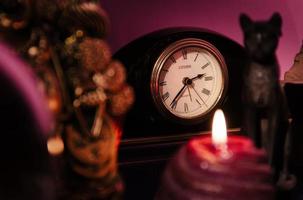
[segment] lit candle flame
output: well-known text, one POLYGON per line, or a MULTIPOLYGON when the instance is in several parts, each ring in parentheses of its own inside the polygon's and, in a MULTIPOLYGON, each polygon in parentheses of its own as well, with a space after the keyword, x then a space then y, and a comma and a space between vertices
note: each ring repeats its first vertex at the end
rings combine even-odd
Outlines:
POLYGON ((212 125, 212 141, 215 146, 219 146, 226 145, 227 139, 227 132, 225 119, 224 114, 222 110, 219 109, 215 112, 212 125))

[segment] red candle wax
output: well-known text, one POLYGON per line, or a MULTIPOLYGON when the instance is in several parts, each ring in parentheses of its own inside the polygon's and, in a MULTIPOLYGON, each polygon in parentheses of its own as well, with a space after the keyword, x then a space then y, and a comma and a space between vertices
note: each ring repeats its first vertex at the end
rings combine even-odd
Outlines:
POLYGON ((195 199, 210 200, 269 200, 274 198, 274 188, 271 182, 271 171, 267 161, 265 151, 255 148, 251 140, 243 136, 229 136, 226 144, 226 150, 229 156, 222 156, 222 149, 218 148, 214 145, 210 136, 201 136, 191 140, 184 146, 180 150, 171 161, 165 171, 161 187, 159 191, 156 199, 171 200, 169 199, 179 200, 195 199))

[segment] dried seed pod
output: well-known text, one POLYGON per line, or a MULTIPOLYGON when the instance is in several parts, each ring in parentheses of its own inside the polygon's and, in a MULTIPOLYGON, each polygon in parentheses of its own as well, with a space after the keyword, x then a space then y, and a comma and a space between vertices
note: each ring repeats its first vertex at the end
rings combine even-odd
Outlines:
POLYGON ((11 30, 17 30, 25 28, 29 23, 33 15, 34 5, 33 0, 18 0, 20 1, 14 0, 4 0, 0 2, 0 8, 1 12, 5 14, 0 17, 1 18, 0 22, 1 20, 0 26, 7 29, 11 30))
POLYGON ((103 75, 104 79, 104 81, 100 82, 104 84, 100 85, 105 89, 109 90, 111 92, 116 92, 120 90, 123 86, 126 78, 126 73, 124 67, 121 62, 117 61, 112 61, 108 66, 103 75))
POLYGON ((59 24, 62 29, 67 31, 66 33, 69 35, 79 29, 85 30, 88 35, 94 37, 98 37, 103 38, 106 36, 109 25, 109 21, 107 15, 100 5, 96 3, 88 2, 81 2, 83 3, 76 4, 66 5, 64 9, 61 17, 59 21, 59 24))
POLYGON ((131 86, 126 85, 118 92, 120 93, 115 94, 112 96, 111 97, 109 105, 109 112, 114 116, 119 116, 127 112, 129 108, 130 108, 134 101, 134 92, 131 86))
POLYGON ((80 61, 83 67, 87 69, 88 71, 93 72, 98 72, 104 70, 106 66, 107 66, 111 59, 111 54, 110 49, 108 45, 104 40, 88 38, 82 41, 79 45, 79 53, 78 51, 80 61))
POLYGON ((86 93, 81 95, 77 98, 75 99, 73 103, 75 107, 79 107, 80 105, 91 106, 95 106, 103 104, 105 104, 105 99, 106 101, 107 97, 103 90, 99 89, 97 89, 97 90, 89 92, 86 93))

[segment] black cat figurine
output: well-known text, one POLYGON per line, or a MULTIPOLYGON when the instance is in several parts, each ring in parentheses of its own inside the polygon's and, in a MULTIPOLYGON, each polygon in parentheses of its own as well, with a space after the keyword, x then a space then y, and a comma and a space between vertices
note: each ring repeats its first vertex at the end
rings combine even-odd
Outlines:
POLYGON ((244 42, 245 48, 249 57, 249 62, 244 70, 243 85, 243 103, 244 107, 243 130, 248 135, 253 138, 257 147, 264 147, 268 151, 270 162, 277 174, 280 171, 283 165, 284 145, 288 127, 287 110, 286 102, 281 89, 279 79, 279 66, 276 58, 275 51, 278 45, 279 38, 281 35, 282 18, 278 13, 274 13, 268 21, 252 21, 246 14, 241 14, 240 19, 240 24, 244 34, 244 42), (266 122, 266 128, 261 128, 261 123, 266 122))

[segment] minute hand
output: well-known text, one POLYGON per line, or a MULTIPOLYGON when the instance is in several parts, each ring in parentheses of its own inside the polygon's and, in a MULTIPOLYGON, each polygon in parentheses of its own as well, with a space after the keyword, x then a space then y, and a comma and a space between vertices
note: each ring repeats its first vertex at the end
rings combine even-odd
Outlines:
POLYGON ((183 92, 186 88, 186 86, 191 85, 193 80, 198 79, 202 79, 200 78, 204 77, 205 73, 203 74, 198 74, 197 76, 190 79, 189 78, 185 78, 183 84, 184 84, 183 86, 174 98, 170 104, 170 105, 174 105, 173 104, 183 92))
POLYGON ((173 104, 176 100, 183 92, 186 88, 187 84, 184 84, 183 86, 177 94, 170 104, 170 105, 174 105, 173 104))

